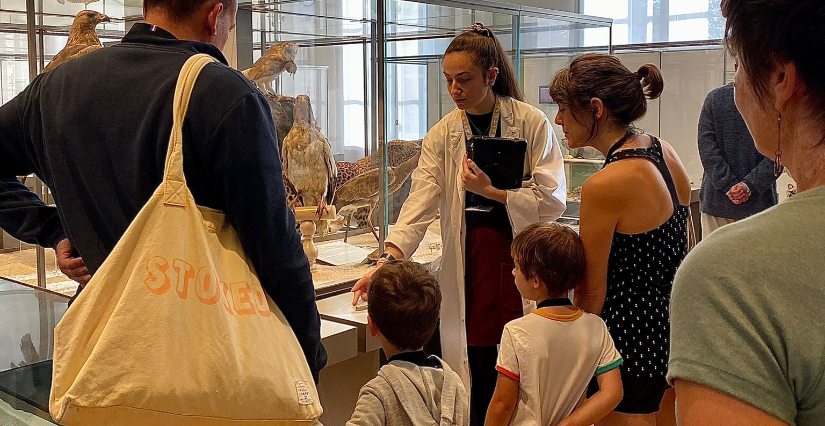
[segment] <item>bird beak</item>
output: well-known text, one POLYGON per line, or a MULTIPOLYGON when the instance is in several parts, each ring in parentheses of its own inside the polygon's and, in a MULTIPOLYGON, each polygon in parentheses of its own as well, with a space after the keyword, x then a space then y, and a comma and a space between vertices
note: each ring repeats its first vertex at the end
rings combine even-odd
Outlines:
POLYGON ((111 22, 111 18, 109 16, 105 15, 103 15, 103 17, 101 21, 102 22, 111 22))

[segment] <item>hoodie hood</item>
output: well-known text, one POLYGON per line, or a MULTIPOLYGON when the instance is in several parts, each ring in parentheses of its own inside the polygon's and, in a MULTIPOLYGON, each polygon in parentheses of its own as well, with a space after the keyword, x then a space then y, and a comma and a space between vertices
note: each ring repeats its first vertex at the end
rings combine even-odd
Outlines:
POLYGON ((393 361, 379 371, 378 376, 387 381, 404 412, 414 426, 442 426, 465 425, 469 423, 469 416, 468 397, 460 378, 444 361, 436 357, 430 357, 436 359, 442 364, 442 369, 422 367, 406 361, 393 361))

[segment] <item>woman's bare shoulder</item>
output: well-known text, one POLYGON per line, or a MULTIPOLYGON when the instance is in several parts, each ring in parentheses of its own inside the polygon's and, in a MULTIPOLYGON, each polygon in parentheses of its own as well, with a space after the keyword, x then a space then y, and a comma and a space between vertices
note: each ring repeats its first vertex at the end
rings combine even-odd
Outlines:
POLYGON ((641 174, 637 170, 638 166, 635 161, 620 161, 611 164, 593 175, 586 180, 582 189, 582 198, 596 199, 606 201, 612 204, 619 200, 624 200, 631 194, 638 189, 638 185, 643 181, 641 174))

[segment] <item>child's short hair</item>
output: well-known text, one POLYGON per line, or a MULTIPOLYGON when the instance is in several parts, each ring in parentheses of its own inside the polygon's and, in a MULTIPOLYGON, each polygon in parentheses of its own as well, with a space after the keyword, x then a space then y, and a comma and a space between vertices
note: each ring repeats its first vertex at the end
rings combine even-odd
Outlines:
POLYGON ((511 247, 511 253, 523 275, 528 279, 533 279, 537 277, 543 282, 550 294, 559 294, 574 288, 584 280, 586 264, 583 244, 578 234, 572 228, 556 223, 537 223, 527 227, 516 236, 511 247))
POLYGON ((415 350, 424 346, 432 336, 438 324, 442 297, 438 282, 422 265, 408 261, 394 261, 386 264, 375 272, 372 278, 368 293, 368 312, 374 324, 389 343, 401 350, 415 350))

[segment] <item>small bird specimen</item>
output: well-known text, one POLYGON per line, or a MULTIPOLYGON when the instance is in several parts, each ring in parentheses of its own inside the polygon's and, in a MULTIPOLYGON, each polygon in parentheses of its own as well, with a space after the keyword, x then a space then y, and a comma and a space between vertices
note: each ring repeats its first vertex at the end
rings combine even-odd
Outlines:
POLYGON ((71 28, 69 38, 65 47, 56 55, 52 59, 43 70, 44 73, 50 71, 60 65, 74 59, 78 58, 103 47, 95 31, 96 26, 102 22, 110 22, 110 17, 95 11, 85 10, 78 13, 75 18, 71 28))
POLYGON ((318 206, 318 218, 321 219, 325 206, 332 204, 335 191, 335 184, 337 176, 337 169, 330 145, 317 124, 313 114, 309 96, 301 95, 295 99, 294 120, 293 127, 284 140, 281 155, 284 175, 293 186, 303 206, 318 206))
POLYGON ((241 72, 254 83, 266 95, 274 96, 275 92, 272 86, 272 82, 285 71, 294 75, 297 70, 297 66, 294 61, 296 57, 298 49, 298 44, 291 42, 283 42, 272 45, 250 68, 241 72))

